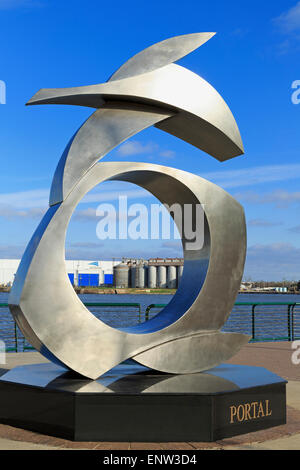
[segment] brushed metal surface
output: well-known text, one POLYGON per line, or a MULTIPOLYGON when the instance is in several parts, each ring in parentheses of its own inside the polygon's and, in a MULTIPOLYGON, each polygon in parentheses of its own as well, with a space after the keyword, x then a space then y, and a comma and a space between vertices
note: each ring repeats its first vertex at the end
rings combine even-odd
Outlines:
POLYGON ((206 152, 221 161, 236 157, 244 153, 242 140, 235 120, 229 108, 223 99, 211 85, 199 76, 183 67, 172 63, 206 42, 215 33, 197 33, 168 39, 152 46, 141 52, 128 61, 105 84, 59 89, 42 89, 26 104, 30 105, 43 104, 68 104, 99 108, 74 135, 63 154, 57 168, 51 191, 50 206, 62 202, 88 169, 111 150, 131 136, 152 125, 185 141, 206 152))
POLYGON ((129 103, 155 106, 178 114, 178 118, 189 127, 194 126, 190 130, 190 134, 186 136, 181 124, 177 124, 177 120, 175 117, 164 130, 175 135, 180 127, 184 137, 179 137, 222 161, 242 154, 244 150, 237 124, 228 106, 216 90, 206 81, 196 74, 176 64, 169 65, 145 74, 103 84, 63 89, 42 89, 29 101, 27 105, 46 104, 68 104, 99 108, 103 105, 103 102, 122 101, 129 103))
POLYGON ((158 354, 154 348, 166 343, 166 368, 178 373, 201 371, 212 367, 232 356, 250 338, 243 335, 217 333, 230 313, 240 286, 245 258, 246 234, 243 210, 239 203, 219 187, 195 175, 176 169, 150 164, 126 162, 116 163, 101 162, 97 164, 85 175, 63 203, 50 207, 28 246, 16 276, 9 300, 11 310, 18 324, 29 341, 43 354, 50 359, 56 358, 60 363, 86 376, 94 379, 124 360, 131 357, 150 367, 156 368, 158 354), (148 190, 162 202, 170 206, 175 202, 179 203, 204 204, 206 216, 205 245, 200 251, 186 250, 187 241, 183 239, 185 266, 180 287, 170 303, 160 314, 146 323, 122 330, 113 329, 95 317, 82 303, 75 292, 68 278, 65 265, 65 237, 69 221, 75 208, 85 194, 100 182, 108 179, 132 182, 148 190), (184 339, 188 336, 192 338, 199 335, 199 341, 193 340, 196 356, 190 357, 190 347, 184 339), (195 366, 197 355, 199 360, 199 368, 195 366), (179 350, 184 354, 178 355, 179 350))
POLYGON ((49 208, 28 245, 17 273, 9 299, 10 309, 19 327, 29 342, 46 357, 57 364, 75 371, 94 380, 129 357, 148 367, 172 373, 194 373, 210 369, 233 356, 250 338, 239 334, 222 334, 220 330, 231 312, 242 280, 246 250, 246 230, 244 213, 240 204, 222 189, 198 176, 181 170, 152 164, 125 162, 99 162, 107 153, 129 137, 150 126, 154 125, 187 141, 213 155, 221 161, 242 154, 243 146, 237 125, 228 107, 218 93, 205 81, 188 70, 169 62, 192 50, 197 42, 206 38, 196 36, 189 39, 185 36, 141 54, 115 75, 127 77, 110 81, 106 84, 58 90, 41 90, 28 104, 51 103, 75 104, 99 108, 86 122, 70 141, 57 167, 52 186, 49 208), (130 328, 114 329, 95 317, 81 302, 70 283, 65 266, 65 238, 70 218, 81 199, 96 185, 107 180, 125 181, 133 183, 149 191, 164 204, 190 204, 194 207, 200 204, 204 207, 204 242, 202 247, 191 249, 191 241, 182 236, 185 265, 180 286, 169 305, 150 321, 130 328))
POLYGON ((125 63, 113 74, 109 80, 110 81, 118 80, 150 72, 169 64, 175 62, 201 46, 213 37, 216 33, 194 33, 170 38, 150 46, 131 58, 125 63))

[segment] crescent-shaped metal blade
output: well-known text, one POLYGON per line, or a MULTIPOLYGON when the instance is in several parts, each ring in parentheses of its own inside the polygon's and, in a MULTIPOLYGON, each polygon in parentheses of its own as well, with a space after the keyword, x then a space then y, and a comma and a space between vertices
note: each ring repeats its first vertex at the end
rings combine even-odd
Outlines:
POLYGON ((251 337, 249 336, 236 333, 231 333, 211 332, 190 337, 180 338, 170 342, 159 345, 133 357, 134 360, 147 367, 164 372, 176 374, 187 373, 191 374, 208 370, 231 358, 245 345, 250 341, 251 337))
POLYGON ((96 110, 81 127, 73 137, 66 148, 57 166, 52 183, 49 202, 50 206, 57 204, 63 201, 88 170, 108 153, 123 142, 125 140, 143 130, 154 125, 163 120, 173 115, 173 113, 144 106, 128 109, 124 106, 119 105, 117 108, 112 105, 96 110))
POLYGON ((154 125, 200 149, 221 161, 236 157, 244 153, 243 144, 237 124, 228 106, 216 90, 206 81, 199 76, 181 66, 174 64, 170 64, 158 70, 139 76, 92 86, 66 89, 42 90, 33 97, 28 104, 73 104, 87 106, 100 107, 100 111, 109 104, 121 109, 125 106, 134 109, 141 107, 150 106, 156 108, 156 112, 172 113, 172 117, 161 120, 154 125))
POLYGON ((111 77, 109 81, 119 80, 147 73, 177 61, 187 55, 201 46, 213 37, 217 33, 211 32, 207 33, 197 33, 173 37, 150 46, 139 53, 132 57, 119 68, 111 77))

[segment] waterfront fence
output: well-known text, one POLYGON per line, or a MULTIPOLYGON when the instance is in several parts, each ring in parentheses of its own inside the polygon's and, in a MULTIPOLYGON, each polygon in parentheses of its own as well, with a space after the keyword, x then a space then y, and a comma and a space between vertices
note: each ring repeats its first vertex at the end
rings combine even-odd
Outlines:
MULTIPOLYGON (((223 332, 232 332, 246 334, 251 336, 251 342, 284 341, 294 341, 300 339, 300 303, 277 303, 273 302, 259 303, 240 303, 236 303, 226 323, 222 329, 223 332)), ((167 304, 152 304, 147 307, 145 317, 146 321, 148 321, 160 312, 167 304)))
MULTIPOLYGON (((268 303, 236 303, 222 331, 227 332, 233 332, 247 334, 251 336, 251 342, 284 341, 291 341, 300 340, 300 303, 280 303, 270 302, 268 303)), ((112 327, 128 327, 144 321, 148 321, 159 313, 167 304, 152 304, 147 307, 144 314, 139 303, 104 303, 92 302, 84 305, 97 317, 112 327)), ((2 303, 0 306, 0 340, 4 341, 7 352, 21 352, 33 349, 23 336, 13 319, 8 308, 8 304, 2 303)))
MULTIPOLYGON (((143 321, 141 306, 139 303, 107 303, 90 302, 84 304, 91 312, 93 314, 112 327, 116 327, 120 326, 120 309, 122 312, 122 327, 126 327, 134 325, 143 321)), ((35 349, 27 342, 27 341, 19 329, 9 311, 8 304, 0 303, 0 340, 4 341, 7 352, 23 352, 35 349)))

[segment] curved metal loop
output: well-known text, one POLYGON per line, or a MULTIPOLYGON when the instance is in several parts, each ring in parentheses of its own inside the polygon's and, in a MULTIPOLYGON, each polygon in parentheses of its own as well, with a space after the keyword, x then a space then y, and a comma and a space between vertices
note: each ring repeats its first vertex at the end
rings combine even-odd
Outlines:
POLYGON ((224 335, 218 332, 232 309, 240 284, 244 264, 246 235, 243 208, 227 193, 213 184, 195 175, 171 168, 141 163, 101 163, 94 166, 84 177, 63 203, 50 208, 33 237, 20 266, 9 300, 11 311, 27 339, 47 357, 55 358, 60 363, 90 378, 96 378, 122 361, 131 357, 156 369, 156 348, 165 344, 165 351, 169 351, 165 363, 165 369, 179 373, 201 371, 217 365, 220 359, 231 355, 249 339, 242 335, 224 335), (148 190, 162 202, 171 205, 173 201, 196 204, 200 202, 204 204, 207 221, 205 246, 202 250, 192 251, 184 250, 185 268, 180 288, 173 300, 156 318, 144 324, 122 331, 111 328, 92 315, 84 306, 71 286, 66 272, 64 256, 66 231, 71 215, 83 196, 98 183, 109 179, 132 182, 148 190), (182 352, 180 361, 176 350, 190 350, 192 343, 198 363, 182 352), (218 296, 214 295, 217 284, 219 290, 218 296), (186 341, 199 336, 199 341, 186 341), (216 351, 216 338, 219 347, 216 351), (180 346, 176 344, 184 339, 180 346))

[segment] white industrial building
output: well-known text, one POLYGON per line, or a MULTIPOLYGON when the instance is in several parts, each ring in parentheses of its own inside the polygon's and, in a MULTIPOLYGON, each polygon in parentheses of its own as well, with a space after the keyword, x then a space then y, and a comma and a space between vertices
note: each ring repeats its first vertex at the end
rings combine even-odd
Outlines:
MULTIPOLYGON (((71 283, 75 286, 89 287, 108 286, 114 286, 118 288, 125 287, 142 288, 146 287, 151 288, 163 288, 176 289, 180 282, 183 272, 183 268, 184 260, 179 258, 173 259, 169 258, 165 259, 161 258, 149 259, 148 261, 136 259, 128 259, 124 258, 122 261, 118 260, 107 261, 83 260, 66 260, 66 271, 69 276, 71 283)), ((0 262, 0 286, 11 286, 20 263, 20 260, 1 259, 0 262)))
POLYGON ((2 286, 6 286, 11 285, 14 279, 15 274, 18 268, 20 261, 21 260, 16 260, 2 259, 4 260, 0 260, 0 285, 2 286))
MULTIPOLYGON (((89 260, 91 261, 83 260, 66 260, 66 270, 70 277, 72 283, 76 285, 81 284, 81 280, 87 284, 85 285, 95 285, 112 284, 113 270, 114 266, 118 265, 121 261, 101 261, 89 260)), ((16 272, 20 263, 20 259, 0 259, 0 286, 9 286, 13 283, 16 272)))

